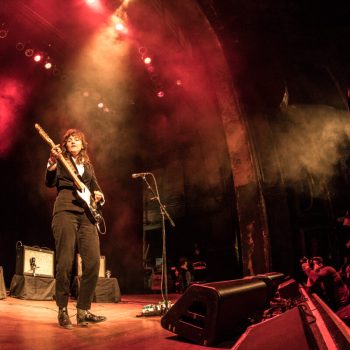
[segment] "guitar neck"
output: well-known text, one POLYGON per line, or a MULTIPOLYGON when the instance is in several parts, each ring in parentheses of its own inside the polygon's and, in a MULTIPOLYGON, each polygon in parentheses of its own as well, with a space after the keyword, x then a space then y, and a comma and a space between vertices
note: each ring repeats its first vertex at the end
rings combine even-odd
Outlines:
POLYGON ((78 190, 82 190, 84 186, 83 184, 76 173, 75 169, 74 169, 69 161, 61 154, 59 155, 59 159, 69 173, 73 179, 74 182, 78 189, 78 190))

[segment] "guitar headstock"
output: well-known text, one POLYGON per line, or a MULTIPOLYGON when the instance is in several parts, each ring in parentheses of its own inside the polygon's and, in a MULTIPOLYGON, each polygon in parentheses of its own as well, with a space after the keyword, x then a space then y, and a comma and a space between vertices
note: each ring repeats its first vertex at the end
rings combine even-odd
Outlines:
POLYGON ((52 146, 50 147, 55 147, 55 144, 44 130, 38 123, 35 123, 35 128, 39 133, 42 138, 52 146))

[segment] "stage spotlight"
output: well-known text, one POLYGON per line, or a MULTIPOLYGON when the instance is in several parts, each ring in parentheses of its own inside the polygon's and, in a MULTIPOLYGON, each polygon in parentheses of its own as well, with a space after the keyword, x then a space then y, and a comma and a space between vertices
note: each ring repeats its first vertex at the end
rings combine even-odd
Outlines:
POLYGON ((146 65, 147 65, 151 64, 152 60, 149 56, 146 56, 143 60, 146 65))
POLYGON ((46 62, 44 66, 46 70, 47 69, 51 69, 52 67, 52 63, 50 62, 46 62))
POLYGON ((25 50, 25 54, 28 58, 29 57, 33 56, 34 52, 34 50, 30 48, 29 48, 25 50))
POLYGON ((3 28, 1 29, 0 30, 0 39, 2 39, 6 38, 8 34, 8 30, 3 28))
POLYGON ((104 6, 102 5, 101 0, 85 0, 86 5, 90 7, 89 8, 93 10, 94 11, 103 13, 101 12, 104 10, 104 6))
POLYGON ((182 81, 179 79, 176 80, 176 85, 178 86, 182 86, 182 81))
POLYGON ((140 47, 139 50, 139 52, 142 57, 146 54, 147 50, 145 47, 140 47))
POLYGON ((100 103, 99 102, 97 106, 99 107, 97 108, 103 108, 104 106, 105 105, 101 102, 100 103))
POLYGON ((5 22, 1 24, 0 29, 0 39, 3 39, 7 37, 8 33, 8 31, 9 31, 6 23, 5 22))
POLYGON ((160 90, 158 91, 157 92, 157 97, 159 98, 163 98, 165 95, 164 91, 160 90))
POLYGON ((41 53, 36 53, 33 58, 35 62, 41 62, 43 58, 43 54, 41 53))
POLYGON ((19 51, 23 51, 25 47, 24 43, 20 42, 18 42, 15 47, 17 47, 15 48, 19 51))

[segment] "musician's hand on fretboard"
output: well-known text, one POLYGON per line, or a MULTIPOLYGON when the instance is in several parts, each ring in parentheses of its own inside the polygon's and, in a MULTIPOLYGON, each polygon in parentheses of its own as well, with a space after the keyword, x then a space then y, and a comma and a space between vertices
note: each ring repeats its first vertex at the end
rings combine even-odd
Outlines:
POLYGON ((57 161, 57 159, 60 155, 61 153, 62 155, 62 151, 60 147, 60 144, 55 145, 51 150, 50 157, 51 158, 55 158, 57 161))
POLYGON ((50 156, 48 160, 48 170, 51 171, 55 170, 57 166, 57 159, 62 153, 62 151, 59 144, 57 145, 56 145, 51 149, 50 156))

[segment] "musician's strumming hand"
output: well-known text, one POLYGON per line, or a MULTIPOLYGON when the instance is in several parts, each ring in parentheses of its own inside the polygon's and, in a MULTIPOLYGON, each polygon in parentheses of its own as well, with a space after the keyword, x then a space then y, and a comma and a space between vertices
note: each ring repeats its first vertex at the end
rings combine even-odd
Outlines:
POLYGON ((104 201, 104 197, 103 194, 99 191, 94 191, 94 197, 95 203, 99 203, 98 202, 102 201, 102 205, 104 201))
POLYGON ((47 170, 52 171, 56 169, 57 165, 57 159, 60 155, 62 152, 62 151, 59 144, 57 145, 55 145, 51 150, 50 156, 48 160, 47 170))

